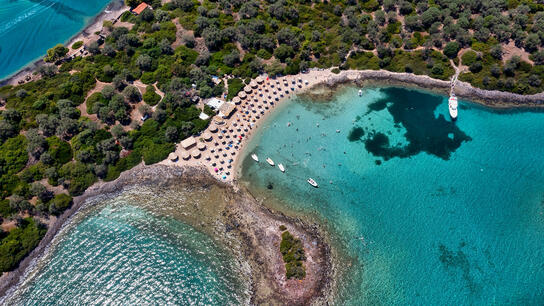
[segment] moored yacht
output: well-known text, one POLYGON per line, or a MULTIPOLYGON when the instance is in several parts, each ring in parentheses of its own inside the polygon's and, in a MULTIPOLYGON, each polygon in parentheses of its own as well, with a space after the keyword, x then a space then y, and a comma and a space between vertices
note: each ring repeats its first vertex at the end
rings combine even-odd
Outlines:
POLYGON ((266 159, 266 160, 268 164, 271 164, 269 165, 274 166, 275 165, 273 161, 274 160, 272 160, 269 158, 266 159))
POLYGON ((279 163, 281 164, 278 164, 278 167, 281 172, 285 172, 285 168, 284 168, 283 164, 279 163))
POLYGON ((256 160, 254 161, 259 162, 258 156, 256 154, 252 154, 251 156, 253 160, 256 160))
POLYGON ((454 95, 456 94, 452 94, 449 99, 448 103, 449 109, 449 113, 452 120, 456 120, 457 119, 458 111, 458 101, 456 96, 454 95))

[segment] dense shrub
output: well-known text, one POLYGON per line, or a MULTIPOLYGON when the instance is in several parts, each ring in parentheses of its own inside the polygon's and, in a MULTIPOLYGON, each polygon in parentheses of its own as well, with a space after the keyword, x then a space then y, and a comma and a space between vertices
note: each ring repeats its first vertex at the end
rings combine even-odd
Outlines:
POLYGON ((160 95, 156 93, 155 88, 154 86, 150 85, 146 87, 146 91, 144 95, 143 96, 144 101, 149 105, 153 106, 159 103, 160 99, 161 99, 160 95))
POLYGON ((49 212, 54 215, 59 215, 65 210, 71 206, 72 202, 72 197, 66 194, 62 193, 56 195, 55 196, 49 203, 49 212))
POLYGON ((0 271, 3 272, 9 271, 16 267, 21 259, 32 250, 36 247, 41 239, 45 234, 46 228, 32 218, 26 218, 21 221, 20 226, 10 231, 0 242, 0 271))
POLYGON ((285 262, 286 274, 287 279, 295 278, 296 279, 303 279, 306 274, 305 269, 303 263, 306 259, 304 249, 301 241, 293 236, 289 231, 282 232, 282 240, 280 244, 280 251, 282 254, 284 262, 285 262))
POLYGON ((227 100, 232 100, 232 98, 236 97, 239 92, 245 87, 244 81, 238 78, 233 78, 228 80, 228 87, 227 100))

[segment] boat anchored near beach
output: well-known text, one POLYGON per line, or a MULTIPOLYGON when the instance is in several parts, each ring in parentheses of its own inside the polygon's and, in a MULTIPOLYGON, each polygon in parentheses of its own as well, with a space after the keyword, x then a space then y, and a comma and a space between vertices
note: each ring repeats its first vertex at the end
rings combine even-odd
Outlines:
POLYGON ((251 156, 253 160, 256 160, 254 161, 259 162, 258 156, 256 154, 252 154, 251 156))
POLYGON ((358 91, 358 95, 361 97, 363 93, 361 89, 358 91))
POLYGON ((276 165, 275 164, 272 159, 268 158, 266 160, 268 164, 270 164, 272 166, 276 165))
POLYGON ((448 104, 449 108, 449 113, 452 120, 456 120, 457 119, 458 111, 458 101, 456 96, 454 95, 456 94, 452 94, 449 98, 448 104))
POLYGON ((285 168, 284 168, 283 164, 279 163, 281 164, 278 164, 278 167, 281 172, 285 172, 285 168))
POLYGON ((307 181, 310 185, 316 188, 318 188, 318 185, 316 181, 311 178, 310 177, 307 181))

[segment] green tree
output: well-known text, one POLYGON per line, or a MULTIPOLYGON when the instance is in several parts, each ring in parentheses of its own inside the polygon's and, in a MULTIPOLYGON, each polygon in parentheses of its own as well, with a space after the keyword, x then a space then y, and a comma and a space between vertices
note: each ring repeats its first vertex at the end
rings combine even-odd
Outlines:
POLYGON ((47 56, 43 59, 47 62, 54 62, 62 58, 68 53, 69 49, 65 47, 61 44, 57 44, 56 46, 52 48, 47 50, 47 56))
POLYGON ((444 55, 445 55, 450 58, 455 58, 457 55, 460 49, 459 43, 458 43, 454 41, 447 43, 443 51, 444 55))

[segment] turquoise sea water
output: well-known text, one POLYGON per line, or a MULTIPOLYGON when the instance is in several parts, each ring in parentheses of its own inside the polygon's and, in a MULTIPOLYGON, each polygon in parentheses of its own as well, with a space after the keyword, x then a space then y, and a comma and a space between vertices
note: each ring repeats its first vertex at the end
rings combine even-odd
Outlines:
POLYGON ((39 305, 62 304, 95 305, 112 304, 139 305, 151 304, 156 305, 178 304, 195 305, 231 305, 246 304, 247 297, 245 286, 239 278, 240 272, 230 253, 221 247, 207 235, 172 217, 175 213, 174 206, 195 205, 184 200, 188 199, 186 195, 172 194, 178 200, 174 203, 164 195, 157 194, 146 188, 139 188, 105 200, 80 212, 55 239, 50 250, 37 264, 16 291, 4 305, 39 305))
POLYGON ((242 177, 255 195, 280 200, 279 205, 299 213, 312 215, 324 222, 342 251, 340 267, 344 276, 341 280, 337 304, 360 305, 374 304, 397 305, 544 305, 544 161, 542 157, 544 142, 544 113, 533 112, 493 111, 465 101, 460 102, 459 121, 451 123, 447 111, 447 97, 401 88, 366 88, 362 97, 357 96, 357 88, 346 87, 330 101, 319 102, 298 98, 289 101, 267 119, 253 139, 247 152, 256 154, 263 160, 267 157, 286 166, 285 174, 265 163, 256 163, 247 156, 242 164, 242 177), (305 182, 308 177, 314 178, 321 186, 316 190, 305 182))
POLYGON ((48 49, 59 43, 65 42, 84 27, 91 18, 99 13, 111 0, 87 0, 83 1, 71 0, 5 0, 0 2, 0 79, 7 77, 32 61, 44 55, 48 49))

